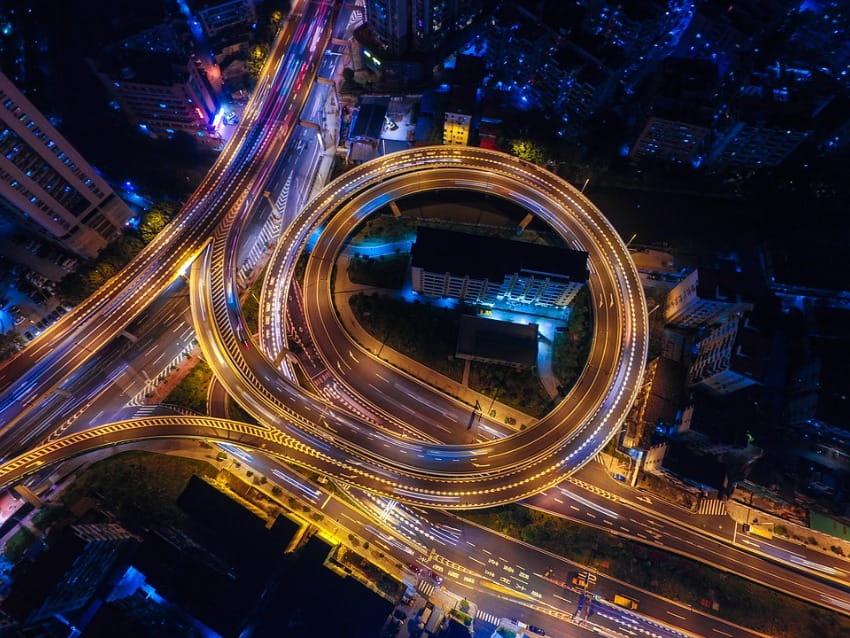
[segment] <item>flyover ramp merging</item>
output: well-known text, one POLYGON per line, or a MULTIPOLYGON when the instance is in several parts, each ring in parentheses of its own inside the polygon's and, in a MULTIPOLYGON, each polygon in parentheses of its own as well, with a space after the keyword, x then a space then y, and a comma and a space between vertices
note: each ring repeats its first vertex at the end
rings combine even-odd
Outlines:
MULTIPOLYGON (((212 243, 212 258, 197 260, 192 276, 211 285, 193 285, 193 304, 201 315, 212 318, 199 338, 203 350, 229 390, 261 422, 284 427, 289 434, 334 456, 342 469, 334 475, 347 482, 409 502, 432 506, 481 507, 518 499, 551 485, 592 457, 620 425, 639 385, 646 349, 646 311, 641 289, 626 247, 602 215, 568 184, 538 167, 499 153, 479 149, 436 147, 398 153, 362 165, 326 187, 309 205, 279 242, 260 305, 280 303, 305 240, 319 227, 335 238, 384 203, 400 195, 438 187, 468 188, 518 196, 568 240, 578 241, 591 253, 593 297, 607 300, 595 309, 597 335, 589 362, 576 387, 559 408, 532 428, 502 440, 466 446, 451 446, 405 441, 389 436, 305 393, 274 369, 275 350, 261 353, 247 336, 234 295, 218 273, 230 273, 233 265, 225 265, 228 241, 212 243), (491 465, 485 470, 476 462, 485 456, 491 465)), ((330 243, 325 254, 315 252, 309 263, 320 264, 315 287, 305 292, 305 303, 328 308, 329 292, 321 282, 329 277, 335 249, 330 243)), ((317 335, 311 318, 310 329, 317 335)))

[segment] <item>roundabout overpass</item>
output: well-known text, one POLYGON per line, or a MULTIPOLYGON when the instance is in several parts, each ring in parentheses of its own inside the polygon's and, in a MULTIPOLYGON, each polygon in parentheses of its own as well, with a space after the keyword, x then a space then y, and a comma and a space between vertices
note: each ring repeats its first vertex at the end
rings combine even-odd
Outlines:
POLYGON ((125 421, 58 438, 6 463, 0 471, 0 482, 7 484, 66 458, 97 448, 152 438, 195 437, 226 440, 284 459, 369 491, 416 505, 460 508, 483 507, 515 501, 544 490, 591 460, 621 425, 640 386, 647 345, 647 312, 638 276, 625 245, 601 213, 572 186, 541 168, 501 153, 474 148, 428 147, 389 155, 359 166, 327 186, 284 233, 269 267, 261 301, 263 312, 262 349, 251 339, 241 314, 234 274, 239 234, 250 207, 241 205, 194 262, 189 276, 194 325, 205 357, 224 387, 263 425, 252 426, 202 417, 173 416, 125 421), (574 387, 555 409, 528 429, 501 439, 471 445, 444 445, 398 438, 303 390, 273 363, 285 361, 284 302, 295 264, 308 237, 321 231, 306 270, 304 292, 307 326, 328 364, 341 370, 346 356, 371 356, 352 342, 334 313, 329 283, 333 265, 346 237, 360 221, 393 199, 434 189, 461 189, 493 194, 520 204, 551 226, 566 242, 588 252, 595 335, 587 363, 574 387))
POLYGON ((647 346, 647 316, 641 284, 626 247, 602 214, 573 187, 545 170, 505 154, 476 148, 430 147, 391 154, 355 168, 326 187, 308 206, 284 234, 271 261, 260 302, 263 320, 261 347, 253 342, 240 314, 237 293, 231 276, 240 223, 236 223, 219 235, 193 266, 191 291, 194 321, 205 357, 230 394, 262 424, 284 433, 293 444, 307 446, 335 469, 327 473, 347 483, 408 503, 446 507, 483 507, 518 500, 553 485, 592 458, 621 426, 640 385, 647 346), (372 357, 353 342, 337 320, 329 287, 337 255, 356 224, 393 199, 434 189, 461 189, 496 195, 518 203, 552 227, 568 243, 588 252, 595 322, 593 343, 584 371, 567 397, 552 412, 527 429, 503 439, 468 445, 443 445, 397 437, 304 391, 273 363, 285 362, 284 305, 294 266, 309 236, 319 235, 309 259, 304 284, 306 326, 329 368, 344 375, 348 357, 372 357))

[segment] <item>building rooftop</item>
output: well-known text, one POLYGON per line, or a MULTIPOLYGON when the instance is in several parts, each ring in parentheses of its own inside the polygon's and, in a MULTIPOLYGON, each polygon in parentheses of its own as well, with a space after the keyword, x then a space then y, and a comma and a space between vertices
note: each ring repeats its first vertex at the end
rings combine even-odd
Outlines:
POLYGON ((431 272, 446 272, 497 281, 501 281, 507 273, 530 272, 567 278, 571 281, 587 281, 587 252, 547 246, 520 241, 488 237, 434 228, 418 227, 416 241, 412 249, 412 266, 431 272))
POLYGON ((737 301, 754 301, 770 294, 770 290, 762 278, 748 273, 742 273, 709 268, 699 268, 697 288, 697 293, 700 298, 733 303, 737 301))
POLYGON ((176 54, 157 52, 141 51, 118 47, 106 49, 98 60, 98 70, 118 82, 122 81, 163 86, 186 83, 189 75, 188 58, 176 54))
POLYGON ((644 421, 653 427, 660 422, 671 424, 675 422, 678 413, 683 407, 685 395, 686 368, 680 363, 661 356, 656 366, 644 414, 644 421))
POLYGON ((387 103, 364 103, 360 105, 349 134, 349 139, 379 139, 387 111, 387 103))
POLYGON ((471 114, 475 108, 476 100, 476 90, 474 86, 464 85, 453 85, 448 104, 445 111, 453 113, 471 114))
POLYGON ((465 359, 483 359, 514 364, 527 368, 536 366, 538 324, 518 324, 468 315, 462 315, 460 321, 456 356, 465 359))

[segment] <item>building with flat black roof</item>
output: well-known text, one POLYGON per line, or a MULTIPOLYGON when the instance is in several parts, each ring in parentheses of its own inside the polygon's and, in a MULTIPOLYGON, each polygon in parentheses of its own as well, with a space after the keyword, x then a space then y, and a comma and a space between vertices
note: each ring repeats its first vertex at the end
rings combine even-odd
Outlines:
POLYGON ((84 627, 89 615, 86 610, 108 586, 108 582, 124 569, 141 540, 118 523, 84 524, 68 526, 52 539, 49 550, 39 556, 24 572, 15 574, 15 584, 11 594, 4 602, 4 609, 21 622, 24 628, 33 629, 54 623, 56 618, 84 627))
POLYGON ((536 367, 538 324, 520 324, 484 318, 471 315, 463 315, 460 319, 456 356, 461 359, 508 365, 518 369, 527 369, 536 367))
POLYGON ((153 137, 170 138, 177 132, 184 132, 202 141, 219 142, 212 129, 213 121, 219 106, 214 90, 206 75, 188 54, 178 53, 140 51, 114 45, 105 50, 97 62, 95 70, 104 87, 119 106, 129 122, 153 137))
POLYGON ((488 237, 440 229, 420 227, 412 249, 411 270, 412 287, 415 291, 426 296, 456 298, 470 303, 493 306, 524 305, 563 308, 569 305, 588 277, 586 252, 519 241, 488 237))

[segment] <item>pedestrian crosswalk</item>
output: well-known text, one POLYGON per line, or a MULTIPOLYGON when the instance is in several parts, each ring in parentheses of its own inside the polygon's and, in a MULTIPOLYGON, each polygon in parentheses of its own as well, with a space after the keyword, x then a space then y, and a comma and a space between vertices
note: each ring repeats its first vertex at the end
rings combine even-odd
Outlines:
POLYGON ((484 622, 495 625, 498 625, 500 621, 500 618, 494 615, 480 609, 478 609, 476 614, 476 618, 481 620, 484 622))
POLYGON ((699 514, 704 515, 727 515, 727 510, 725 501, 718 499, 702 499, 699 508, 699 514))
POLYGON ((425 597, 427 597, 431 595, 435 589, 434 583, 424 579, 420 579, 418 583, 416 588, 419 593, 425 597))
POLYGON ((278 211, 285 211, 288 197, 292 180, 292 173, 290 173, 284 185, 279 194, 275 203, 278 211))

